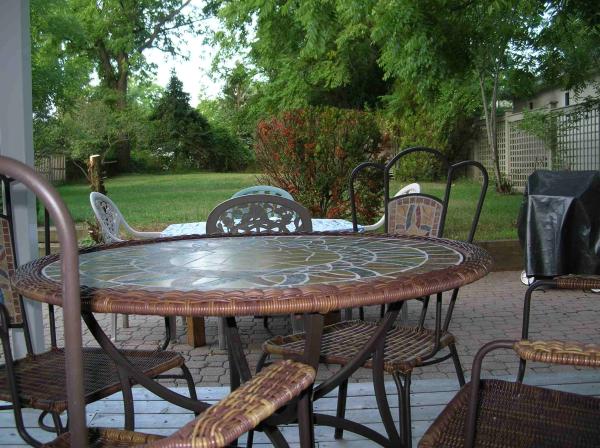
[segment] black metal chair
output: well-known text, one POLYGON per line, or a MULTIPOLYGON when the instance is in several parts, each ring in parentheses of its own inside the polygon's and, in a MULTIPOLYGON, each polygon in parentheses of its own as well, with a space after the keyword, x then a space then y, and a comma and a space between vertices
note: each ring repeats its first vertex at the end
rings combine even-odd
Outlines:
MULTIPOLYGON (((50 350, 42 353, 34 353, 23 298, 11 287, 10 278, 17 265, 13 227, 13 218, 11 196, 11 186, 15 181, 6 175, 16 161, 0 157, 0 179, 3 189, 3 210, 0 214, 0 312, 2 316, 0 327, 0 335, 6 364, 0 367, 0 399, 11 403, 6 409, 13 409, 18 432, 27 443, 38 446, 39 442, 29 434, 24 424, 22 408, 32 408, 42 411, 38 420, 41 427, 59 434, 66 430, 59 416, 68 408, 67 390, 68 354, 64 348, 58 347, 53 307, 50 307, 50 350), (16 360, 12 359, 10 329, 23 329, 27 353, 25 358, 16 360), (49 413, 53 418, 53 428, 44 424, 43 419, 49 413)), ((134 429, 134 405, 131 390, 133 380, 123 375, 121 371, 101 348, 83 348, 83 377, 85 404, 96 401, 119 391, 123 392, 126 429, 134 429)), ((196 396, 193 380, 182 356, 178 353, 165 351, 123 350, 123 354, 135 365, 152 378, 180 378, 186 380, 192 397, 196 396), (173 375, 164 373, 174 368, 180 368, 183 373, 173 375)), ((42 188, 34 191, 38 197, 48 187, 37 177, 24 177, 29 188, 42 188)), ((69 342, 67 329, 65 327, 65 341, 69 342)), ((61 251, 64 252, 64 241, 61 241, 61 251)), ((68 312, 65 308, 64 313, 66 321, 68 312)), ((20 166, 16 172, 23 174, 20 166)))
MULTIPOLYGON (((481 184, 479 197, 466 241, 473 241, 488 186, 487 170, 479 163, 474 161, 466 161, 450 164, 446 157, 438 151, 430 148, 414 147, 400 152, 384 166, 370 162, 362 163, 353 171, 350 181, 350 194, 352 202, 352 214, 354 229, 358 231, 354 192, 354 181, 363 169, 374 168, 382 171, 384 176, 385 227, 389 233, 443 237, 452 184, 458 171, 472 166, 481 173, 481 184), (393 167, 404 157, 419 152, 435 156, 447 171, 446 187, 443 198, 421 193, 390 197, 389 184, 393 167)), ((412 443, 411 424, 410 390, 412 371, 416 368, 439 363, 452 358, 460 386, 465 384, 464 374, 456 348, 454 336, 448 331, 458 292, 456 288, 451 295, 445 316, 442 316, 442 294, 436 295, 434 328, 427 328, 425 324, 430 297, 422 298, 422 309, 417 326, 398 326, 390 330, 386 339, 384 370, 393 377, 397 387, 400 409, 401 435, 405 445, 409 447, 412 443), (440 352, 448 348, 448 353, 440 357, 440 352)), ((322 340, 321 362, 342 365, 347 364, 375 332, 378 324, 361 319, 346 321, 325 327, 322 340)), ((271 339, 263 345, 264 353, 259 362, 259 368, 270 354, 282 354, 286 356, 295 356, 294 341, 303 336, 296 335, 292 338, 280 337, 271 339)), ((347 382, 339 386, 337 416, 344 417, 346 404, 347 382)), ((335 429, 335 438, 343 437, 343 430, 335 429)), ((363 367, 371 368, 370 359, 363 367)))

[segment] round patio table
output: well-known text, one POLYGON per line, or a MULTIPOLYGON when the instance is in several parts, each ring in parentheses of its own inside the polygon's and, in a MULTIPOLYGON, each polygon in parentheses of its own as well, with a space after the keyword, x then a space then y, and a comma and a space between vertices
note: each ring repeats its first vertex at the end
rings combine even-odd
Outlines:
MULTIPOLYGON (((334 234, 309 234, 217 236, 189 236, 125 242, 85 249, 80 252, 82 314, 89 328, 105 350, 141 384, 171 402, 181 396, 146 378, 122 357, 94 319, 92 312, 199 317, 216 316, 225 318, 233 387, 250 378, 250 369, 244 356, 235 321, 236 316, 304 314, 307 334, 304 361, 317 368, 324 314, 335 310, 379 304, 389 304, 387 314, 372 339, 358 355, 356 361, 345 366, 314 390, 320 397, 337 387, 379 349, 382 353, 386 333, 391 327, 403 301, 454 289, 484 277, 491 265, 491 257, 475 245, 436 238, 338 233, 334 234)), ((60 265, 56 254, 22 265, 13 278, 14 285, 23 296, 61 306, 60 265)), ((353 422, 352 430, 384 446, 401 446, 399 435, 387 427, 387 438, 366 427, 353 422)), ((380 413, 384 421, 392 420, 383 385, 383 368, 373 368, 373 379, 380 413)), ((383 356, 374 356, 374 362, 383 365, 383 356)), ((331 419, 324 418, 323 424, 331 424, 331 419)))

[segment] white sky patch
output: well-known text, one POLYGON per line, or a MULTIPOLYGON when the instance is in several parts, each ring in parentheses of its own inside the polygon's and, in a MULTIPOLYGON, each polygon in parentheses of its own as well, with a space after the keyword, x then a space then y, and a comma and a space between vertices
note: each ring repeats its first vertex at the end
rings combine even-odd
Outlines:
MULTIPOLYGON (((190 94, 191 104, 194 108, 198 103, 200 98, 216 98, 221 92, 223 85, 223 81, 219 79, 214 79, 210 76, 212 60, 218 50, 203 42, 207 35, 193 35, 189 33, 184 33, 180 42, 180 53, 190 56, 187 60, 181 57, 171 55, 154 48, 145 51, 144 55, 149 63, 153 63, 157 65, 156 83, 166 88, 169 81, 171 69, 175 69, 176 75, 183 82, 184 91, 190 94)), ((216 31, 219 25, 217 19, 211 19, 203 24, 216 31)))

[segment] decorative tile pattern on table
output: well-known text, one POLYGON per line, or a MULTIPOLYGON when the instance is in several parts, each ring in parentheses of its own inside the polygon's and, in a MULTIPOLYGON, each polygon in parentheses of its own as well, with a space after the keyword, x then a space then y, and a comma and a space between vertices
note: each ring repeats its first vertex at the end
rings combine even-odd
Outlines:
MULTIPOLYGON (((121 247, 82 254, 80 258, 81 284, 98 288, 141 287, 147 290, 178 290, 182 291, 229 290, 274 287, 286 288, 304 285, 326 285, 365 281, 374 277, 396 278, 403 273, 421 273, 460 264, 464 258, 460 252, 451 247, 427 241, 365 237, 349 237, 329 235, 291 236, 228 238, 204 238, 170 241, 121 247)), ((44 268, 43 275, 56 280, 60 278, 59 263, 55 262, 44 268)))

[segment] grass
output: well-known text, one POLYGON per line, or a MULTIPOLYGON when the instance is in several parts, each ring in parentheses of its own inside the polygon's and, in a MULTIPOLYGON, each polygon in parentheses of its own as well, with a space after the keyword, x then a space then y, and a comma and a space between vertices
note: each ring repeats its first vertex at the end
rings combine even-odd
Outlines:
MULTIPOLYGON (((170 224, 205 220, 212 208, 240 189, 257 184, 257 174, 239 173, 192 173, 188 174, 143 175, 127 175, 115 177, 107 180, 106 185, 109 195, 116 203, 127 220, 133 227, 142 230, 161 230, 170 224)), ((477 240, 516 239, 516 220, 522 195, 499 196, 491 187, 487 196, 476 236, 477 240)), ((453 186, 446 230, 446 237, 462 239, 466 237, 470 217, 475 209, 478 184, 463 179, 453 186)), ((89 188, 87 184, 71 184, 59 186, 59 191, 66 202, 76 222, 83 222, 94 217, 89 202, 89 188)), ((444 185, 440 183, 421 183, 423 192, 439 196, 443 194, 444 185)), ((395 182, 391 189, 394 193, 400 188, 401 183, 395 182)))

